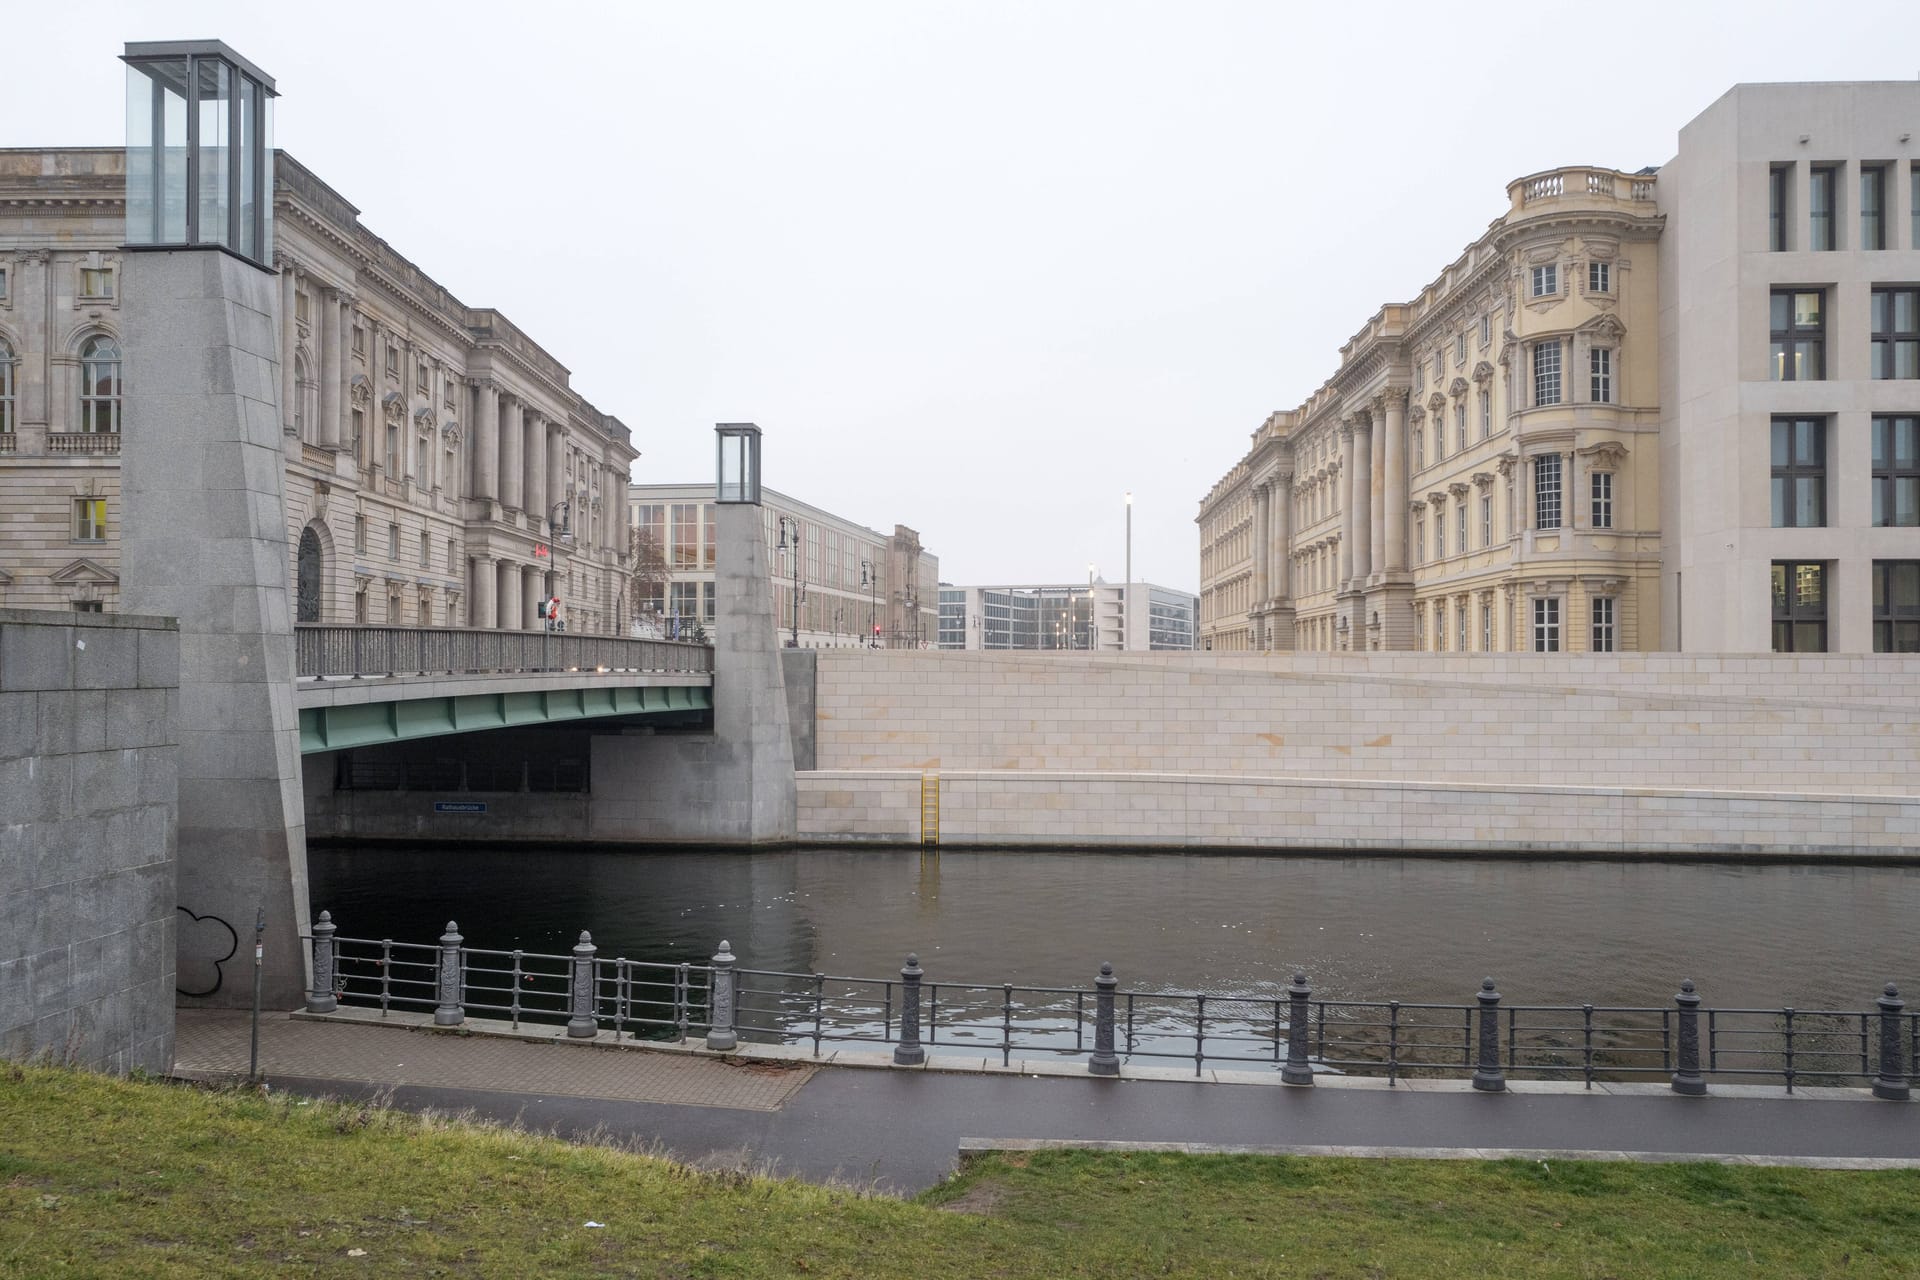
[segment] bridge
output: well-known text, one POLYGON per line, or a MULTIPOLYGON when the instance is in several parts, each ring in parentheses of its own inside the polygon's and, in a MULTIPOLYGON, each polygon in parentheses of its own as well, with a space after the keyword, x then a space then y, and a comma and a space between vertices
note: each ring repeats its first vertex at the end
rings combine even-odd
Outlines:
POLYGON ((606 718, 661 717, 713 709, 713 647, 685 642, 557 633, 355 625, 299 624, 295 628, 295 704, 299 714, 300 752, 305 755, 443 735, 606 718))

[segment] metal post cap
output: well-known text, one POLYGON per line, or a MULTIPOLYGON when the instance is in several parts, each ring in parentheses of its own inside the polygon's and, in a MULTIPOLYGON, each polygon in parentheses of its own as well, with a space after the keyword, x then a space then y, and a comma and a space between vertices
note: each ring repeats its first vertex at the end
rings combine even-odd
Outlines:
POLYGON ((443 945, 457 944, 463 940, 458 931, 457 923, 450 919, 447 923, 445 932, 440 940, 443 945))
POLYGON ((901 971, 902 977, 917 977, 922 976, 924 972, 920 966, 917 953, 910 953, 906 959, 906 963, 901 971))

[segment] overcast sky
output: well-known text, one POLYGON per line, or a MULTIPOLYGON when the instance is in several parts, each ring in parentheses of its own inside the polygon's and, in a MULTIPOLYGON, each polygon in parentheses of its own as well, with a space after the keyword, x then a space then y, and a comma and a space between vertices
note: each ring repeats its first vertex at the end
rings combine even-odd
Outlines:
POLYGON ((1920 72, 1912 3, 1484 4, 1087 3, 449 4, 332 1, 322 5, 95 2, 11 5, 0 88, 0 147, 123 142, 123 41, 221 37, 279 81, 277 140, 361 209, 362 222, 471 305, 497 307, 571 369, 576 389, 634 429, 640 482, 710 480, 715 421, 755 420, 764 430, 768 485, 882 531, 914 526, 951 582, 1071 580, 1124 577, 1124 490, 1135 492, 1134 578, 1197 588, 1197 506, 1269 411, 1296 406, 1334 371, 1339 346, 1384 302, 1409 299, 1502 211, 1507 180, 1567 163, 1636 168, 1670 159, 1679 127, 1741 80, 1908 79, 1920 72))

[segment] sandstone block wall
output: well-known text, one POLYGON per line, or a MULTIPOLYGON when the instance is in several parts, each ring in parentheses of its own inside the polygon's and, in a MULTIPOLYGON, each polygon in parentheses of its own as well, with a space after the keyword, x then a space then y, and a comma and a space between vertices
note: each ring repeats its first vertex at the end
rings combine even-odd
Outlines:
POLYGON ((177 746, 179 636, 172 620, 124 615, 0 610, 0 1057, 27 1058, 43 1055, 96 1069, 168 1071, 172 1063, 175 991, 177 746))

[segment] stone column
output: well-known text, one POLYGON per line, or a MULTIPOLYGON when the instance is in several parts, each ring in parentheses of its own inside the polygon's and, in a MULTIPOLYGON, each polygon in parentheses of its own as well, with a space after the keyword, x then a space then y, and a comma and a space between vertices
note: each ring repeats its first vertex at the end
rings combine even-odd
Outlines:
POLYGON ((563 457, 564 431, 560 424, 548 423, 546 433, 545 446, 547 450, 547 486, 545 501, 549 514, 566 498, 563 457))
POLYGON ((503 446, 500 461, 500 501, 510 515, 524 509, 524 445, 525 439, 524 406, 517 396, 509 394, 504 399, 500 432, 503 446))
POLYGON ((520 629, 530 631, 540 630, 542 623, 538 616, 538 604, 544 585, 544 574, 536 567, 526 566, 521 569, 521 592, 520 629))
POLYGON ((481 556, 473 558, 472 586, 468 625, 481 628, 494 628, 497 624, 496 600, 497 578, 496 560, 492 557, 481 556))
POLYGON ((1357 544, 1353 558, 1355 577, 1364 581, 1374 570, 1374 548, 1372 534, 1374 523, 1372 495, 1377 482, 1373 470, 1372 426, 1370 416, 1364 412, 1355 416, 1353 456, 1356 468, 1351 490, 1354 501, 1353 525, 1357 544))
POLYGON ((352 296, 342 294, 339 299, 335 330, 336 360, 336 374, 335 413, 325 419, 324 428, 327 433, 324 443, 336 450, 348 447, 351 441, 350 398, 352 317, 354 313, 352 296))
POLYGON ((337 290, 325 289, 318 299, 318 344, 320 348, 320 387, 319 422, 315 424, 314 437, 322 446, 337 445, 342 404, 341 304, 337 290))
POLYGON ((516 629, 519 594, 518 567, 503 558, 496 562, 496 605, 494 625, 496 629, 509 630, 516 629))
POLYGON ((473 472, 473 493, 475 497, 495 501, 500 497, 498 483, 500 394, 496 384, 486 380, 477 387, 477 412, 471 449, 473 472))
POLYGON ((1383 399, 1375 398, 1369 415, 1370 431, 1369 498, 1369 576, 1385 573, 1387 565, 1386 513, 1388 506, 1385 455, 1388 432, 1385 425, 1383 399))
POLYGON ((1252 610, 1257 614, 1262 613, 1272 594, 1270 587, 1271 548, 1269 518, 1271 498, 1268 484, 1262 483, 1254 486, 1254 501, 1252 523, 1253 559, 1253 593, 1252 610))
POLYGON ((1383 492, 1385 507, 1383 514, 1384 553, 1382 561, 1386 573, 1404 573, 1408 565, 1406 520, 1410 501, 1406 452, 1405 412, 1408 392, 1403 388, 1389 388, 1383 397, 1384 421, 1380 434, 1384 437, 1383 473, 1383 492))
POLYGON ((1347 582, 1354 574, 1354 538, 1353 529, 1354 505, 1352 496, 1355 449, 1354 430, 1350 419, 1346 419, 1338 428, 1341 447, 1341 474, 1336 487, 1336 493, 1341 502, 1340 549, 1338 581, 1335 590, 1344 590, 1347 582))
POLYGON ((280 327, 281 399, 283 430, 287 436, 299 435, 295 411, 297 391, 295 357, 298 341, 296 310, 297 277, 292 264, 283 257, 280 276, 281 323, 280 327))
POLYGON ((529 443, 526 453, 527 474, 526 483, 527 508, 532 518, 532 527, 536 537, 545 539, 548 535, 546 522, 551 510, 544 501, 547 490, 545 436, 546 432, 545 419, 538 411, 529 410, 524 414, 529 443))
POLYGON ((1293 594, 1292 573, 1292 497, 1293 475, 1284 471, 1277 479, 1273 495, 1274 501, 1270 514, 1271 536, 1270 565, 1279 565, 1278 581, 1270 584, 1273 596, 1278 599, 1289 600, 1293 594))

